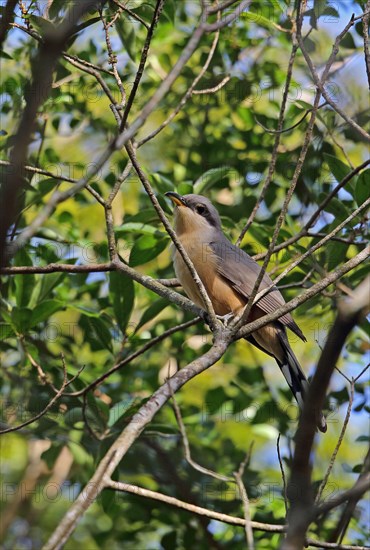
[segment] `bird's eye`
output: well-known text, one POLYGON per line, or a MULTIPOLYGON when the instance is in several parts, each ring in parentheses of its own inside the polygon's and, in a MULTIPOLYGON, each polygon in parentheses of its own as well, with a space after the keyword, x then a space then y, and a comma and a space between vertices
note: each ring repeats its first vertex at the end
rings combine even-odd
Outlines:
POLYGON ((200 204, 196 206, 196 212, 201 215, 203 215, 206 211, 206 207, 200 204))

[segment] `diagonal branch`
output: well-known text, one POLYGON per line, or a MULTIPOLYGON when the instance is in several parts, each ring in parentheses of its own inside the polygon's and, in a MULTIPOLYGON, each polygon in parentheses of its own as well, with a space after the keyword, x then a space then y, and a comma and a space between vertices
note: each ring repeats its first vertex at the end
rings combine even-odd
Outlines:
POLYGON ((60 548, 67 540, 86 511, 109 482, 111 475, 127 452, 156 414, 170 398, 172 393, 177 391, 190 380, 208 368, 221 358, 229 344, 230 334, 229 339, 221 336, 204 355, 196 359, 175 374, 170 380, 165 382, 148 400, 133 417, 131 421, 112 445, 101 461, 91 479, 66 514, 44 546, 42 550, 55 550, 60 548))
POLYGON ((130 143, 126 145, 126 149, 132 164, 160 219, 167 232, 181 255, 194 281, 198 288, 204 303, 206 311, 209 317, 210 324, 212 331, 217 331, 220 324, 217 320, 212 303, 208 295, 204 285, 197 272, 185 249, 179 240, 177 236, 158 201, 149 181, 138 162, 133 146, 130 143))
POLYGON ((137 92, 144 70, 150 46, 154 33, 155 28, 159 20, 163 7, 165 0, 157 0, 156 3, 150 27, 149 27, 144 45, 142 51, 138 69, 136 73, 135 80, 128 99, 122 118, 120 125, 120 132, 124 131, 126 127, 127 120, 137 92))
POLYGON ((306 156, 310 144, 316 118, 316 113, 319 105, 320 97, 320 92, 317 92, 315 98, 309 123, 305 136, 304 141, 297 163, 291 183, 287 192, 281 212, 275 225, 274 232, 270 242, 269 248, 266 255, 262 266, 254 285, 246 306, 240 318, 235 323, 235 327, 239 328, 244 325, 248 318, 255 299, 267 267, 269 261, 271 257, 281 228, 285 219, 288 209, 289 204, 291 200, 299 178, 306 156))
POLYGON ((254 219, 260 206, 263 201, 274 174, 280 142, 280 137, 283 128, 286 108, 291 80, 292 78, 293 67, 298 47, 294 41, 289 60, 282 101, 280 108, 279 117, 277 127, 277 134, 274 143, 267 175, 260 194, 254 207, 247 221, 236 242, 239 247, 243 239, 254 219))
POLYGON ((288 519, 288 527, 287 536, 282 545, 282 550, 296 550, 304 547, 305 535, 313 516, 313 497, 311 483, 311 456, 317 422, 317 412, 322 410, 327 389, 333 372, 347 338, 353 328, 362 318, 370 308, 370 294, 369 289, 370 277, 360 284, 354 293, 353 297, 339 304, 337 317, 327 339, 310 386, 298 427, 290 481, 288 487, 288 495, 291 507, 288 519))
MULTIPOLYGON (((149 490, 135 485, 109 480, 107 483, 107 487, 121 492, 129 493, 169 504, 196 514, 202 515, 230 525, 243 526, 245 525, 245 519, 240 518, 221 513, 188 503, 167 495, 154 491, 149 490)), ((275 533, 282 533, 285 528, 284 526, 252 521, 250 523, 252 529, 275 533)))
POLYGON ((339 50, 339 46, 340 42, 354 23, 354 18, 353 15, 349 22, 343 30, 337 37, 333 46, 332 53, 325 67, 321 79, 319 76, 310 56, 309 55, 304 44, 304 40, 299 32, 297 35, 299 45, 310 71, 315 84, 328 104, 354 129, 367 141, 370 141, 370 135, 340 108, 327 92, 325 88, 325 84, 331 67, 339 50))

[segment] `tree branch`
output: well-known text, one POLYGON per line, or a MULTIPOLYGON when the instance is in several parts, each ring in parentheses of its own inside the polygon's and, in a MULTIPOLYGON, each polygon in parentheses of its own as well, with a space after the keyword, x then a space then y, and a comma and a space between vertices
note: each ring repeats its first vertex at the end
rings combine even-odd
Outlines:
POLYGON ((337 317, 328 337, 320 358, 307 395, 298 427, 291 475, 288 487, 288 495, 291 507, 288 519, 288 527, 287 536, 282 545, 283 550, 297 550, 304 547, 305 534, 312 519, 313 499, 311 484, 311 467, 310 459, 317 423, 317 414, 322 410, 328 385, 346 339, 349 334, 354 327, 366 313, 370 307, 370 277, 358 286, 352 298, 343 301, 339 304, 337 317))
MULTIPOLYGON (((107 487, 121 492, 129 493, 169 504, 172 506, 183 509, 196 514, 205 516, 227 524, 233 525, 244 526, 245 524, 245 519, 234 517, 185 502, 173 497, 168 496, 158 492, 149 490, 135 485, 109 480, 107 483, 107 487)), ((250 522, 252 529, 275 533, 280 533, 284 531, 284 526, 252 521, 250 522)))
POLYGON ((236 245, 239 246, 252 223, 265 196, 272 179, 275 169, 280 141, 280 136, 283 128, 287 101, 288 99, 289 89, 292 77, 293 67, 298 46, 295 42, 295 38, 293 38, 293 44, 289 60, 282 101, 280 109, 277 127, 277 134, 275 138, 267 175, 260 194, 254 207, 247 221, 236 242, 236 245))
POLYGON ((154 33, 155 28, 158 22, 163 8, 164 0, 157 0, 154 10, 152 19, 151 24, 148 30, 145 42, 142 50, 139 65, 135 78, 122 118, 120 125, 120 132, 124 131, 126 127, 126 123, 136 95, 144 70, 150 46, 154 33))
POLYGON ((370 0, 367 0, 366 5, 364 10, 363 23, 363 30, 364 46, 365 62, 368 82, 370 88, 370 62, 369 39, 369 30, 370 8, 370 0))
POLYGON ((39 107, 46 99, 51 91, 52 77, 58 58, 60 57, 64 47, 77 25, 78 20, 95 4, 94 0, 85 0, 71 7, 61 24, 51 32, 46 33, 44 42, 40 44, 38 58, 33 65, 32 74, 32 81, 28 95, 26 106, 24 110, 15 136, 14 143, 10 156, 10 166, 6 168, 0 198, 1 204, 5 204, 6 208, 0 218, 0 266, 6 265, 9 255, 6 245, 7 232, 17 216, 19 195, 23 187, 24 167, 26 163, 27 153, 39 107))
POLYGON ((18 431, 27 426, 35 422, 41 418, 47 413, 60 397, 63 397, 64 391, 70 384, 76 380, 82 371, 83 367, 79 370, 77 374, 68 381, 66 368, 64 358, 62 354, 63 374, 63 382, 61 388, 57 392, 40 413, 36 414, 35 416, 28 420, 14 427, 10 427, 2 430, 0 430, 0 435, 13 432, 18 431))
POLYGON ((92 477, 57 527, 42 550, 55 550, 61 548, 75 528, 79 520, 103 489, 109 483, 110 477, 128 450, 138 438, 146 426, 174 393, 190 380, 214 364, 225 352, 229 344, 228 339, 220 336, 210 349, 202 356, 196 359, 178 372, 169 380, 151 395, 148 401, 142 406, 110 448, 101 461, 92 477))
POLYGON ((331 99, 325 88, 325 83, 329 73, 330 68, 339 50, 339 43, 354 23, 354 18, 352 17, 350 21, 343 30, 336 38, 331 55, 326 65, 321 78, 319 77, 316 69, 305 47, 303 38, 299 32, 297 35, 299 45, 310 71, 315 84, 328 104, 354 129, 366 140, 370 142, 370 135, 350 117, 331 99))
POLYGON ((3 9, 3 15, 0 24, 0 50, 3 50, 3 44, 6 38, 7 33, 14 18, 14 14, 18 1, 16 0, 8 0, 5 5, 3 9))

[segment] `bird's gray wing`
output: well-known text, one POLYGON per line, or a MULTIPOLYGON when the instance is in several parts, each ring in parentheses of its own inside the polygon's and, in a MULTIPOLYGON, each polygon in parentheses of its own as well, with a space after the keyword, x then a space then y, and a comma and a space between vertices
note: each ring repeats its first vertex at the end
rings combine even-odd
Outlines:
MULTIPOLYGON (((217 269, 219 274, 225 279, 230 282, 233 288, 240 294, 247 298, 249 298, 261 268, 248 254, 228 241, 226 237, 221 238, 209 243, 213 252, 217 257, 217 269)), ((258 307, 266 313, 272 313, 278 308, 285 304, 285 300, 279 291, 275 288, 258 301, 258 307)), ((302 332, 289 313, 279 318, 280 322, 289 328, 302 339, 306 340, 302 332)), ((264 274, 259 290, 269 287, 273 282, 267 274, 264 274)))

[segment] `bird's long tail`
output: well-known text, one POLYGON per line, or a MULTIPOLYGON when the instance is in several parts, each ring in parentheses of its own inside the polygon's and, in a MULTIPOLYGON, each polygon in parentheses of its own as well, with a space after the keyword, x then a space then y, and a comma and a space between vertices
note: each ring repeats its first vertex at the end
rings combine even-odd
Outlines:
MULTIPOLYGON (((275 358, 292 392, 301 410, 302 409, 309 389, 309 384, 305 375, 300 366, 298 361, 293 352, 289 344, 285 331, 282 330, 278 332, 279 340, 284 352, 284 358, 282 362, 275 358)), ((324 416, 320 410, 317 414, 317 425, 319 430, 323 432, 327 432, 327 425, 324 416)))

